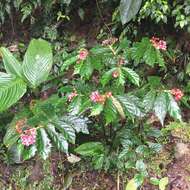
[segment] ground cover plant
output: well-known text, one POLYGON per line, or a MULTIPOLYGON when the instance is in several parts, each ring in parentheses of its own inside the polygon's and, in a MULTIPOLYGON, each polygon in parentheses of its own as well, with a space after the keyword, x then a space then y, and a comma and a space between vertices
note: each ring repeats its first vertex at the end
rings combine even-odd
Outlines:
POLYGON ((15 23, 25 28, 17 37, 20 41, 13 45, 6 38, 6 34, 2 33, 2 44, 0 50, 1 59, 0 70, 0 133, 1 143, 0 150, 2 154, 0 158, 3 162, 2 168, 16 166, 19 173, 6 178, 3 169, 0 176, 2 180, 2 189, 48 189, 107 189, 118 189, 132 190, 143 189, 152 190, 181 189, 188 190, 190 185, 187 179, 190 154, 189 147, 190 81, 189 43, 189 3, 182 1, 151 0, 135 1, 128 0, 114 1, 81 1, 77 3, 73 1, 19 1, 15 2, 7 1, 0 3, 0 13, 1 25, 7 27, 11 23, 12 32, 16 32, 15 23), (85 184, 83 173, 88 171, 97 173, 90 173, 91 178, 108 174, 113 174, 114 178, 112 188, 105 183, 98 184, 85 184), (23 169, 22 167, 35 161, 34 171, 31 175, 27 168, 23 169), (72 31, 73 24, 79 27, 76 31, 72 31), (39 17, 38 10, 42 10, 43 17, 39 17), (80 30, 81 23, 85 25, 85 29, 80 30), (181 40, 173 34, 182 35, 181 40), (48 175, 52 175, 47 183, 46 179, 48 175), (180 162, 187 166, 186 169, 181 166, 180 162), (89 13, 92 6, 97 8, 89 13), (24 42, 25 34, 30 35, 24 42), (8 182, 7 186, 3 184, 6 180, 8 182), (12 16, 17 14, 17 20, 12 16), (87 20, 90 15, 93 20, 87 20), (17 178, 19 182, 13 185, 17 178), (80 33, 86 33, 88 37, 80 33), (176 178, 177 172, 180 178, 176 178), (35 174, 39 179, 34 178, 35 174), (30 28, 27 32, 26 27, 30 28))

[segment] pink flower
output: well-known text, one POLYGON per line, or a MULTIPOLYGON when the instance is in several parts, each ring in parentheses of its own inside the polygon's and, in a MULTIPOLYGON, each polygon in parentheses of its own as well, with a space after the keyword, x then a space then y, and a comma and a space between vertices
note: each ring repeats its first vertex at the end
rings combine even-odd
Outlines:
POLYGON ((179 101, 184 95, 182 91, 179 89, 175 88, 171 90, 170 93, 174 96, 176 101, 179 101))
POLYGON ((112 37, 113 38, 109 38, 103 41, 102 40, 102 45, 107 46, 105 45, 110 45, 115 44, 118 40, 118 38, 112 37))
POLYGON ((167 48, 166 41, 162 40, 160 40, 159 43, 159 48, 163 50, 166 50, 167 48))
POLYGON ((166 41, 162 40, 158 39, 160 38, 152 37, 150 41, 151 41, 152 45, 157 49, 166 50, 167 48, 166 41))
POLYGON ((70 94, 69 93, 68 100, 70 103, 74 97, 78 96, 77 92, 75 91, 73 92, 70 94))
POLYGON ((28 130, 23 131, 25 132, 23 133, 22 133, 20 137, 21 139, 21 143, 26 146, 29 146, 35 143, 36 141, 36 128, 32 128, 28 130))
POLYGON ((120 65, 124 65, 125 63, 125 59, 124 58, 120 58, 118 64, 120 65))
POLYGON ((106 95, 106 98, 110 98, 112 96, 112 92, 108 92, 104 95, 106 95))
POLYGON ((78 56, 79 60, 85 60, 87 57, 89 53, 88 50, 84 49, 80 50, 80 51, 78 56))
POLYGON ((96 92, 92 92, 90 96, 91 101, 96 103, 100 103, 104 104, 106 98, 105 95, 100 95, 98 91, 94 91, 96 92))
POLYGON ((113 71, 112 74, 113 78, 118 78, 119 74, 120 73, 116 70, 117 71, 113 71))

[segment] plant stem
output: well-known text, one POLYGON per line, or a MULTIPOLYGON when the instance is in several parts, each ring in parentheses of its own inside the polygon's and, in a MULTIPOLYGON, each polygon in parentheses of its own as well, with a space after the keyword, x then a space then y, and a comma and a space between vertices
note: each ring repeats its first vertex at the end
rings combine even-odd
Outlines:
POLYGON ((116 53, 114 49, 111 45, 108 46, 112 52, 115 57, 116 53))

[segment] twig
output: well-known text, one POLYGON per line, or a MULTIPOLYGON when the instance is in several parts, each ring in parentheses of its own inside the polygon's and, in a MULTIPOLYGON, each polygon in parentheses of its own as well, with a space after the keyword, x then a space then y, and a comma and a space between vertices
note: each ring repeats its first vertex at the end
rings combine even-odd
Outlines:
POLYGON ((104 18, 101 11, 98 1, 99 0, 96 0, 96 4, 99 14, 99 15, 101 18, 105 26, 110 34, 111 37, 112 35, 112 33, 108 25, 105 23, 104 18))

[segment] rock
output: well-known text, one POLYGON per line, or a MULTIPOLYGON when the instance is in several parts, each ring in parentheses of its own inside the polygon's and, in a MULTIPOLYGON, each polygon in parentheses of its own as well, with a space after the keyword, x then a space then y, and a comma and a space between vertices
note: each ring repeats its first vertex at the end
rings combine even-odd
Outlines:
POLYGON ((190 147, 189 149, 188 144, 182 143, 177 143, 175 149, 175 157, 176 159, 180 159, 182 157, 186 155, 190 155, 190 147))

